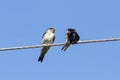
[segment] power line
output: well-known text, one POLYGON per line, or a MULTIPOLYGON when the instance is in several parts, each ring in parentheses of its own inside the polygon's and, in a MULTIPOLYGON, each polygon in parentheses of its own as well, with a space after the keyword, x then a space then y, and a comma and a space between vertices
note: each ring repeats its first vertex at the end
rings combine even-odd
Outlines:
MULTIPOLYGON (((24 49, 36 48, 40 48, 44 46, 61 46, 65 44, 66 43, 56 43, 52 44, 48 44, 38 45, 27 46, 13 47, 4 48, 0 48, 0 51, 15 50, 24 49)), ((106 39, 92 40, 88 40, 80 41, 76 44, 82 44, 89 43, 102 42, 116 41, 120 41, 120 38, 108 38, 110 39, 106 39)))

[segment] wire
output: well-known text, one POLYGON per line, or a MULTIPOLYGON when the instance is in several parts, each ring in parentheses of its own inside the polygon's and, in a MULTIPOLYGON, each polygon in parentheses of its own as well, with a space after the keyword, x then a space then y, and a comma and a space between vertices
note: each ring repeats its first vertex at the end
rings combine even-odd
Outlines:
MULTIPOLYGON (((44 46, 61 46, 65 44, 66 43, 56 43, 52 44, 48 44, 38 45, 27 46, 13 47, 4 48, 0 48, 0 51, 15 50, 24 49, 36 48, 40 48, 44 46)), ((82 44, 89 43, 102 42, 116 41, 120 41, 120 38, 108 38, 110 39, 106 39, 92 40, 88 40, 80 41, 76 44, 82 44)))

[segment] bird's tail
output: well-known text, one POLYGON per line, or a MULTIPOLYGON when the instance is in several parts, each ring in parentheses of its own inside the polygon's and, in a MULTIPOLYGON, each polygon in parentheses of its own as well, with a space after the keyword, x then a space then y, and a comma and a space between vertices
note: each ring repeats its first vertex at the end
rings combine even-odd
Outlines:
POLYGON ((38 61, 39 63, 39 61, 42 62, 43 62, 44 56, 39 56, 38 61))
POLYGON ((46 53, 47 53, 50 47, 42 47, 41 49, 41 53, 38 59, 38 63, 40 60, 42 62, 46 53))
POLYGON ((68 43, 67 41, 64 46, 63 46, 61 50, 66 51, 66 50, 70 45, 69 41, 68 43))

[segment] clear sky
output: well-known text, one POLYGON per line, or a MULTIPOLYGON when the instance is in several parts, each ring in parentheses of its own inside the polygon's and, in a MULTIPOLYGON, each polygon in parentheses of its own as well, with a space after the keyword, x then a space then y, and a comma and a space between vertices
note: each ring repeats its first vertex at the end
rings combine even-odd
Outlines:
MULTIPOLYGON (((42 34, 48 29, 46 28, 52 27, 56 29, 55 33, 56 37, 55 43, 65 42, 65 32, 67 28, 75 28, 79 34, 82 40, 86 40, 112 38, 120 37, 120 0, 0 0, 0 47, 13 47, 20 46, 39 45, 41 40, 42 34)), ((40 48, 33 49, 29 49, 10 51, 0 51, 0 80, 120 80, 120 41, 115 42, 97 43, 84 44, 74 45, 69 47, 65 52, 61 51, 62 46, 52 47, 47 54, 44 59, 43 63, 39 63, 37 60, 40 53, 40 48)))

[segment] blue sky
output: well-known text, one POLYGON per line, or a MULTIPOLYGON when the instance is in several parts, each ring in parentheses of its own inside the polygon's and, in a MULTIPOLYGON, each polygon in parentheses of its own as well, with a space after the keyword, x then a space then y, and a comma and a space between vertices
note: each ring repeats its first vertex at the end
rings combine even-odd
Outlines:
MULTIPOLYGON (((42 35, 46 30, 47 28, 52 27, 56 29, 55 33, 56 37, 55 43, 65 42, 65 33, 66 29, 70 27, 76 29, 80 36, 82 40, 89 40, 111 38, 115 38, 120 37, 120 1, 118 0, 58 0, 2 0, 0 2, 0 37, 1 35, 0 43, 0 47, 13 47, 20 46, 39 45, 41 40, 42 35)), ((52 47, 47 54, 44 59, 43 63, 36 62, 40 53, 40 48, 34 49, 29 49, 10 51, 0 51, 0 80, 57 80, 120 80, 120 43, 119 41, 116 42, 96 43, 86 44, 82 44, 71 46, 64 52, 61 51, 62 46, 52 47)))

